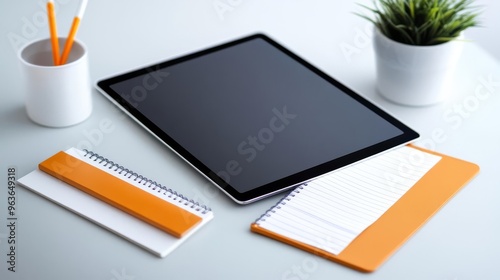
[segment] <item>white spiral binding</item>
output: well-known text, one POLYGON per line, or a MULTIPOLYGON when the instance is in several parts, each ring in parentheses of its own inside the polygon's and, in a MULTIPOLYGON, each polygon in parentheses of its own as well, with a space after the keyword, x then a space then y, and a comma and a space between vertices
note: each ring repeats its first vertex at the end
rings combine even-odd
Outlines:
POLYGON ((304 184, 299 186, 288 194, 288 195, 284 197, 279 201, 272 207, 269 209, 255 221, 255 222, 258 226, 260 222, 265 222, 266 218, 271 216, 271 214, 276 212, 275 209, 280 209, 282 205, 286 205, 286 203, 292 199, 297 194, 302 190, 304 186, 307 186, 307 183, 304 184))
POLYGON ((155 181, 149 179, 108 159, 98 154, 88 150, 84 149, 85 154, 84 156, 92 159, 99 164, 110 169, 115 168, 111 171, 117 172, 120 176, 121 175, 129 179, 132 179, 136 182, 154 190, 158 190, 158 192, 164 191, 163 195, 167 195, 170 199, 171 197, 175 202, 178 198, 178 203, 182 203, 186 206, 190 207, 196 211, 203 211, 200 213, 205 214, 211 211, 211 208, 194 201, 175 191, 160 184, 155 181))

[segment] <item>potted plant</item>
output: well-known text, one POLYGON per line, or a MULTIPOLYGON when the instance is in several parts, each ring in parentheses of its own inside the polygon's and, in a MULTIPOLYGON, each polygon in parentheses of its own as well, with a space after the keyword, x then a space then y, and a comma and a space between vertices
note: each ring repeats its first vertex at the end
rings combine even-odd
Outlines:
POLYGON ((472 0, 379 0, 374 3, 374 8, 363 6, 373 12, 374 18, 361 15, 375 24, 374 40, 374 46, 376 58, 377 80, 377 87, 380 94, 391 101, 404 105, 421 106, 434 104, 445 100, 451 92, 454 70, 461 52, 463 41, 463 31, 468 28, 477 25, 476 19, 478 15, 477 9, 471 5, 472 0))

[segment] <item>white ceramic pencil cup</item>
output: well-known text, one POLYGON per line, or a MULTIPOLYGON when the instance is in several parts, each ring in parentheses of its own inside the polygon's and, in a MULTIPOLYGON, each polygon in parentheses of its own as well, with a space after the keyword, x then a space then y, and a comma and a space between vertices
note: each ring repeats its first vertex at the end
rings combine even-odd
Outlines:
MULTIPOLYGON (((19 57, 24 78, 25 90, 25 102, 27 113, 30 119, 35 122, 42 125, 52 127, 64 127, 73 125, 81 122, 88 118, 92 111, 92 101, 87 52, 86 47, 80 42, 75 40, 68 58, 65 65, 54 66, 51 43, 50 39, 42 39, 28 44, 19 51, 19 57)), ((66 38, 59 38, 59 45, 64 46, 66 38)))

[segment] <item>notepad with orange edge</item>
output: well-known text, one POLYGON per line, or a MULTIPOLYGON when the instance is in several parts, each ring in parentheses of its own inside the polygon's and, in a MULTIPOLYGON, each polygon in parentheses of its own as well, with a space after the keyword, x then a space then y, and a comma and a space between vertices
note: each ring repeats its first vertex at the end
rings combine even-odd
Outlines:
MULTIPOLYGON (((250 226, 252 231, 291 245, 314 254, 364 272, 371 272, 375 270, 381 265, 433 215, 466 184, 478 173, 479 167, 472 163, 410 145, 412 149, 439 156, 440 160, 385 212, 372 224, 367 228, 339 253, 335 254, 329 250, 308 244, 288 235, 280 234, 273 230, 261 226, 259 221, 266 218, 273 217, 275 207, 286 208, 286 198, 268 211, 250 226)), ((316 208, 322 208, 319 203, 316 208)))
POLYGON ((214 217, 210 208, 188 199, 184 196, 162 185, 92 152, 72 148, 66 151, 57 153, 39 164, 39 169, 18 180, 21 185, 91 220, 162 257, 168 254, 199 228, 214 217))

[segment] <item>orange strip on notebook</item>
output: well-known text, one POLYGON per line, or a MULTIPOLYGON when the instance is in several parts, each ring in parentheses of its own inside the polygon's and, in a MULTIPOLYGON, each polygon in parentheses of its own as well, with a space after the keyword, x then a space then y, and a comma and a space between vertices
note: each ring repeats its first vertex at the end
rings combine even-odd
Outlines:
POLYGON ((140 219, 178 238, 181 237, 202 220, 200 217, 171 203, 161 199, 122 180, 72 156, 64 152, 60 152, 39 164, 39 169, 95 197, 140 219))

